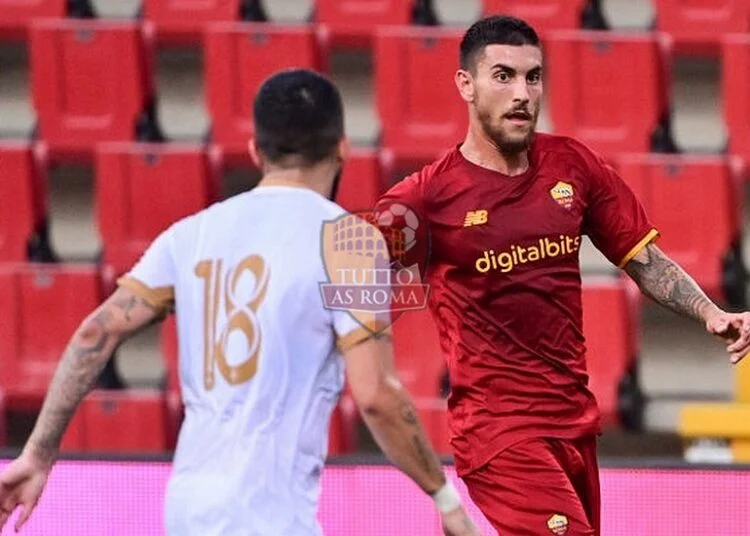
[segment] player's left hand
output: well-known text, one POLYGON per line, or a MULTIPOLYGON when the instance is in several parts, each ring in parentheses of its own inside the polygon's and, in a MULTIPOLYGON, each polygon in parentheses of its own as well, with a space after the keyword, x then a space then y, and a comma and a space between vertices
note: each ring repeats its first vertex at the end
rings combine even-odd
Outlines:
POLYGON ((0 474, 0 532, 16 507, 22 506, 22 511, 15 525, 16 533, 20 530, 29 518, 37 504, 46 484, 52 466, 31 452, 26 450, 0 474))
POLYGON ((730 355, 730 363, 737 364, 750 353, 750 312, 736 313, 728 313, 720 310, 706 321, 706 327, 707 331, 723 339, 727 345, 727 351, 730 355))

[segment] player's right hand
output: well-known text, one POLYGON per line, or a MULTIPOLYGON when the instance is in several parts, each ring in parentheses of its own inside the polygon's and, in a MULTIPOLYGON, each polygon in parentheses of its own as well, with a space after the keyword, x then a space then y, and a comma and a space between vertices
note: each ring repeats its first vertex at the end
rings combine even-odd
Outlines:
POLYGON ((0 532, 16 507, 22 506, 22 511, 15 525, 16 533, 20 530, 26 522, 37 504, 46 484, 51 469, 51 465, 29 451, 25 451, 0 474, 0 532))
POLYGON ((441 514, 441 519, 443 530, 445 536, 480 536, 480 533, 475 525, 462 506, 459 507, 447 513, 441 514))

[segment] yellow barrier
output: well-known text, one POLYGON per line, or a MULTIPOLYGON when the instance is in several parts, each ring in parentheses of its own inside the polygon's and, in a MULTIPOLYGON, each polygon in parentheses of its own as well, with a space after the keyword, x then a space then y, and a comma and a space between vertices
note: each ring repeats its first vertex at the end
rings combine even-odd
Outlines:
POLYGON ((750 358, 735 367, 735 401, 723 403, 698 403, 685 405, 680 414, 678 429, 681 436, 688 439, 710 438, 729 440, 734 462, 750 462, 750 358))

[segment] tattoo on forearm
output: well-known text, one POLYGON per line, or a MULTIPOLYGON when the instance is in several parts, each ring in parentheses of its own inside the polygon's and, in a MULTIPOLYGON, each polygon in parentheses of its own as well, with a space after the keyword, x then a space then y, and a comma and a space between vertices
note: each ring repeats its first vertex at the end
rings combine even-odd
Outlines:
POLYGON ((691 277, 680 267, 653 245, 649 245, 625 266, 625 270, 645 294, 662 305, 676 312, 698 320, 702 320, 702 314, 705 309, 714 305, 691 277))
POLYGON ((411 403, 408 403, 403 405, 400 411, 402 417, 405 422, 411 425, 418 425, 418 420, 413 407, 411 403))
POLYGON ((128 297, 120 299, 114 299, 82 324, 63 355, 54 376, 30 441, 40 456, 52 462, 66 429, 78 406, 86 394, 90 391, 104 367, 123 338, 148 324, 157 313, 148 303, 137 297, 128 297), (132 319, 137 315, 137 320, 132 319))

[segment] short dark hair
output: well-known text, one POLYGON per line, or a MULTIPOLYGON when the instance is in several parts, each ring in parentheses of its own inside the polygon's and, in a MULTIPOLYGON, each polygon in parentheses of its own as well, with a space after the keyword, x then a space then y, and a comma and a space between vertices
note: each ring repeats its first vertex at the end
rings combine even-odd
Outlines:
POLYGON ((321 74, 305 69, 292 69, 279 72, 267 79, 259 90, 254 101, 254 125, 257 147, 270 162, 291 167, 303 167, 315 164, 331 156, 344 135, 343 103, 339 92, 333 83, 321 74))
POLYGON ((465 70, 473 70, 476 66, 476 57, 486 46, 494 44, 516 46, 529 45, 540 47, 540 40, 535 30, 523 20, 508 16, 496 15, 479 20, 470 27, 463 36, 460 48, 460 67, 465 70))

